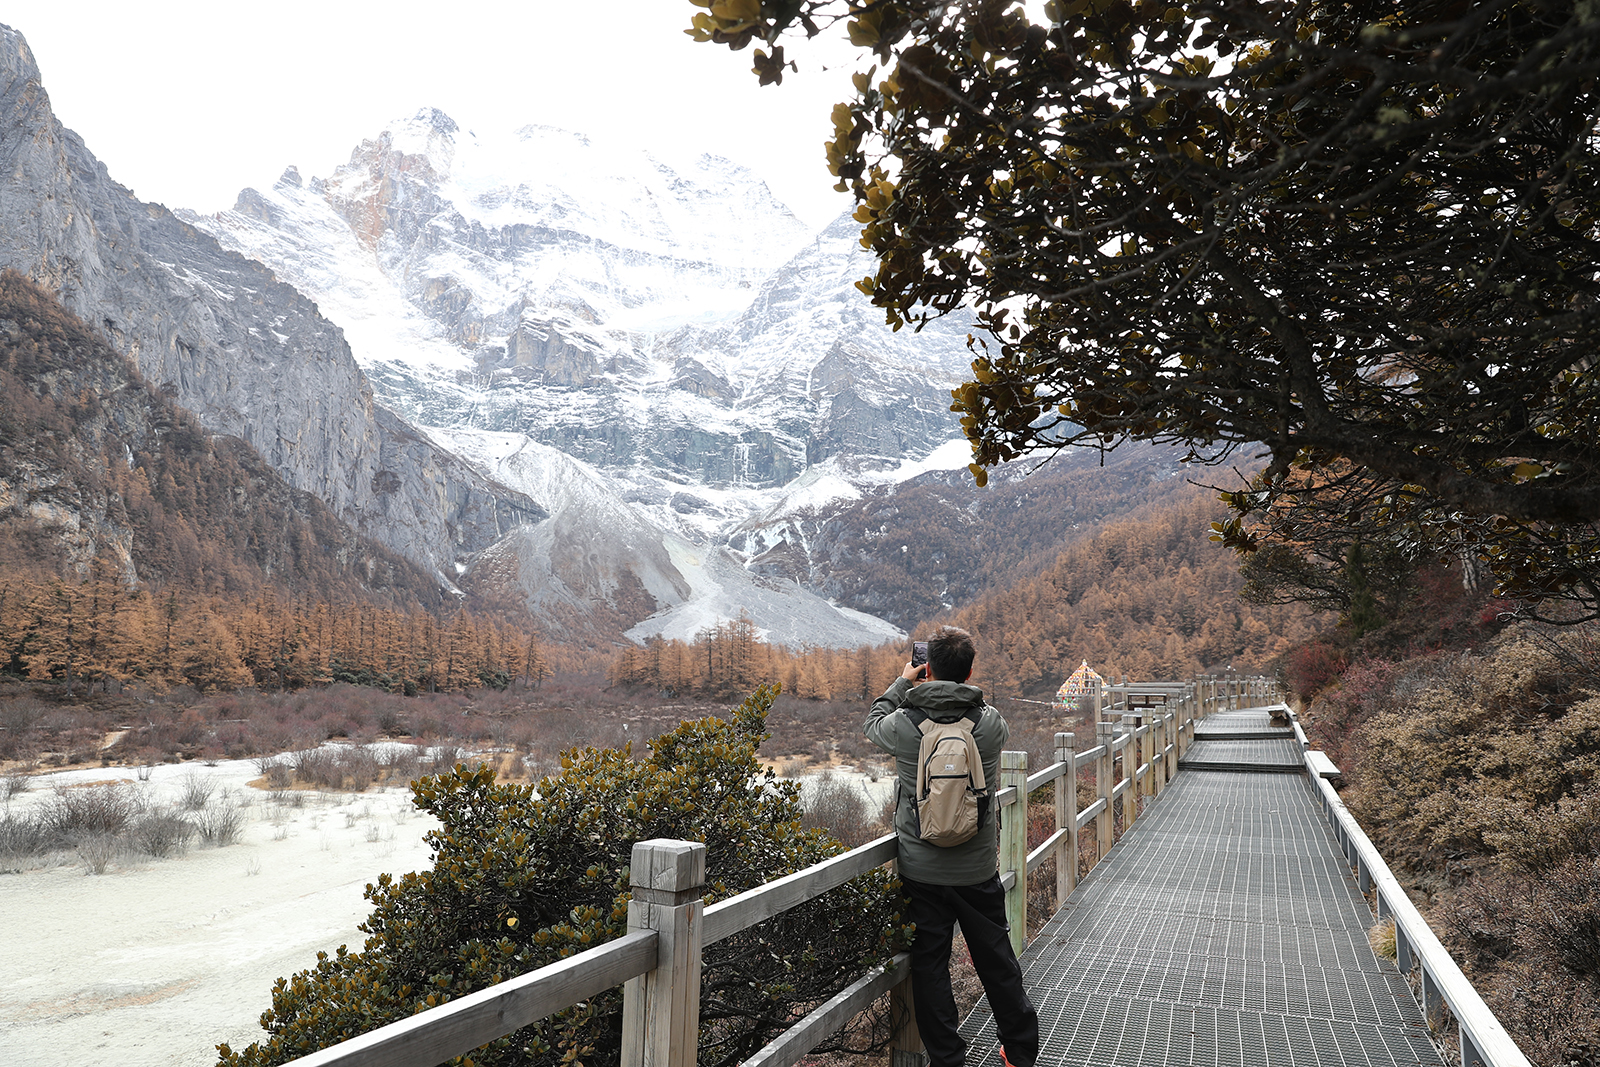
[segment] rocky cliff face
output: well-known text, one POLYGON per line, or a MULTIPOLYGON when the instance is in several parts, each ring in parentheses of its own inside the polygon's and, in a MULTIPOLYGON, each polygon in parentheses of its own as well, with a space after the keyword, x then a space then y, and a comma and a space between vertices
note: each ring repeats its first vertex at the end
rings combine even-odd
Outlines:
POLYGON ((208 432, 188 413, 150 387, 128 363, 48 293, 15 271, 0 272, 0 565, 89 577, 96 569, 151 588, 218 589, 238 596, 269 584, 315 601, 359 598, 436 610, 444 600, 435 577, 371 540, 357 535, 312 494, 289 487, 253 449, 236 437, 208 432))
POLYGON ((132 357, 148 382, 199 416, 211 431, 239 437, 257 449, 292 485, 317 495, 352 527, 452 579, 457 561, 487 546, 512 525, 542 515, 530 501, 491 483, 379 407, 341 332, 301 292, 159 205, 142 203, 114 181, 78 137, 55 120, 31 53, 19 32, 0 26, 0 266, 15 268, 58 295, 66 307, 102 332, 109 342, 132 357))

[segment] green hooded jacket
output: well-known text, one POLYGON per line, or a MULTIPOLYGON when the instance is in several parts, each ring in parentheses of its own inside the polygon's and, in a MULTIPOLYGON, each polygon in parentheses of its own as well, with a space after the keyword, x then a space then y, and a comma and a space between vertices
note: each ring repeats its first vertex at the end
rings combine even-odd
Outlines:
POLYGON ((917 767, 922 733, 900 709, 914 706, 938 722, 952 722, 971 709, 982 708, 982 715, 972 731, 982 761, 986 784, 992 796, 997 790, 1000 751, 1009 737, 1009 726, 997 710, 984 704, 983 691, 967 684, 932 680, 914 686, 900 677, 872 705, 864 725, 864 733, 876 746, 894 756, 897 769, 897 804, 894 822, 899 841, 899 874, 914 881, 939 885, 972 885, 984 882, 997 873, 998 809, 993 803, 973 839, 951 848, 925 843, 914 832, 917 767))

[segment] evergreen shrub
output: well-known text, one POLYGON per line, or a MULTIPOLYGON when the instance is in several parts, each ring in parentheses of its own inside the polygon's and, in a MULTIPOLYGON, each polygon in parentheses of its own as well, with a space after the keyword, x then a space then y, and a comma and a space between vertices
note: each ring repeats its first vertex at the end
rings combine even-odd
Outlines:
MULTIPOLYGON (((434 853, 431 869, 394 878, 385 874, 366 893, 373 905, 362 950, 319 954, 316 966, 277 982, 262 1021, 267 1038, 240 1051, 219 1044, 221 1067, 276 1065, 591 948, 625 933, 632 844, 643 839, 676 838, 706 843, 708 905, 842 852, 836 839, 803 825, 798 788, 763 769, 756 756, 777 686, 760 688, 724 720, 712 717, 686 723, 652 741, 649 756, 635 760, 627 749, 587 749, 564 752, 561 772, 534 785, 497 783, 491 769, 460 766, 413 782, 415 803, 442 823, 427 839, 434 853)), ((699 1064, 723 1067, 745 1060, 799 1017, 895 950, 904 939, 897 882, 878 870, 809 903, 705 948, 699 1039, 699 1064)), ((453 1062, 480 1065, 615 1064, 620 1057, 622 991, 614 989, 485 1046, 453 1062)), ((842 1047, 848 1038, 837 1036, 826 1047, 842 1047)))

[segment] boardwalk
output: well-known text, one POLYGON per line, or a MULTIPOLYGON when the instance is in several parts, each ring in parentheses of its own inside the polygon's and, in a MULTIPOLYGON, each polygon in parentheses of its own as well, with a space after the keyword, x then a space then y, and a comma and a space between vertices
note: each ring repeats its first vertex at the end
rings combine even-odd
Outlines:
MULTIPOLYGON (((1299 746, 1271 726, 1263 709, 1217 713, 1205 721, 1172 783, 1031 943, 1023 959, 1029 989, 1041 1014, 1042 1065, 1113 1067, 1426 1064, 1442 1066, 1416 1003, 1392 962, 1374 957, 1365 932, 1375 922, 1303 776, 1289 773, 1299 767, 1299 746)), ((971 1064, 999 1065, 992 1020, 983 1001, 963 1027, 971 1064)))

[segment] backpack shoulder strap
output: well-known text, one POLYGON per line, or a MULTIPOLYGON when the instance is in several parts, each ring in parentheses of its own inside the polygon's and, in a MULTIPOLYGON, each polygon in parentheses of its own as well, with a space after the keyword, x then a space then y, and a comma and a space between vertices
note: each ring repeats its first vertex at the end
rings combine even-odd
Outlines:
POLYGON ((967 734, 972 763, 972 773, 974 777, 974 786, 980 791, 986 791, 988 787, 981 754, 977 746, 973 732, 981 720, 986 707, 981 705, 964 713, 963 718, 971 722, 967 734))

